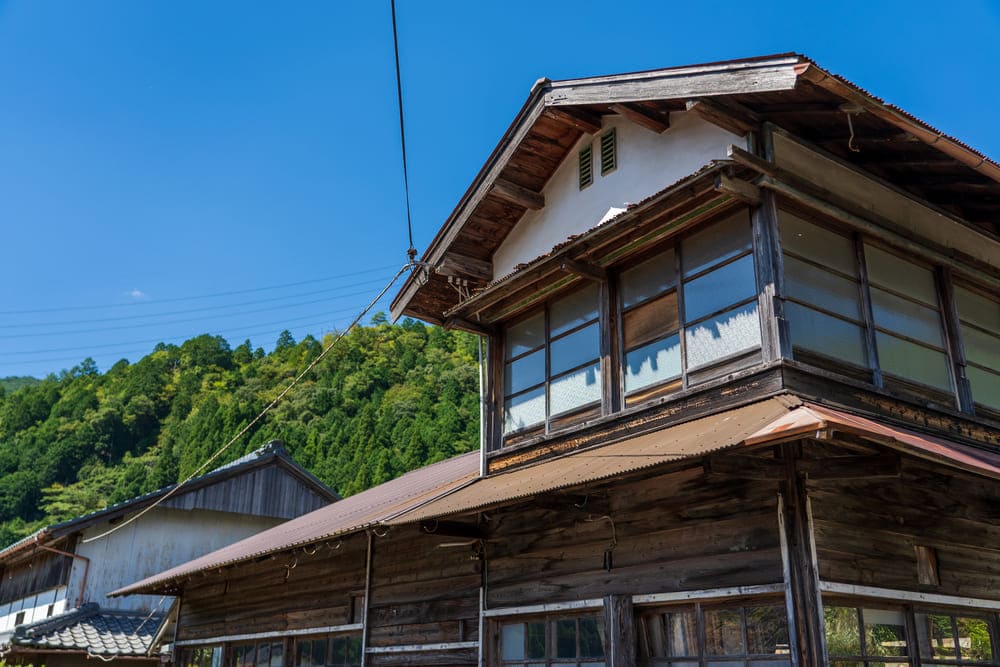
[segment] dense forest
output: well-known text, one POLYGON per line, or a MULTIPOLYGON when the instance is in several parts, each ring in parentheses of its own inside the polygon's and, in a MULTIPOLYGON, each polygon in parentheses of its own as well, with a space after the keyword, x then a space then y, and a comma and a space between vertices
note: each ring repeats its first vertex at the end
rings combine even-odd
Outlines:
MULTIPOLYGON (((162 344, 133 364, 123 359, 101 374, 91 360, 36 383, 20 382, 16 390, 0 389, 0 547, 34 530, 176 482, 190 474, 264 408, 329 342, 307 337, 298 343, 285 331, 269 354, 247 341, 233 349, 221 336, 200 335, 178 346, 162 344)), ((367 326, 355 327, 271 413, 217 462, 219 466, 275 438, 283 440, 295 459, 343 495, 350 495, 416 467, 473 449, 478 441, 478 372, 475 337, 407 321, 392 326, 379 314, 367 326)))

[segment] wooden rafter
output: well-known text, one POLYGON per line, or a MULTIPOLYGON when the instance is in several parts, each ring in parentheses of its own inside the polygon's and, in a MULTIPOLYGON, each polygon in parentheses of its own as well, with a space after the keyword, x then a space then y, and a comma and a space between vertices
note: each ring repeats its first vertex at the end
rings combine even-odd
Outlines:
POLYGON ((494 183, 491 192, 494 195, 506 201, 531 210, 539 210, 545 207, 545 199, 542 193, 534 191, 510 181, 499 177, 494 183))
POLYGON ((597 134, 601 129, 601 121, 599 116, 585 110, 548 106, 542 114, 556 121, 570 126, 587 134, 597 134))
POLYGON ((482 282, 487 282, 492 278, 493 270, 492 262, 472 257, 449 250, 436 268, 437 274, 467 278, 482 282))
POLYGON ((614 112, 639 125, 657 133, 662 133, 670 127, 669 114, 659 114, 649 109, 634 104, 622 103, 618 103, 609 105, 609 109, 614 112))
POLYGON ((703 98, 687 100, 686 109, 695 113, 707 121, 740 136, 759 130, 763 122, 760 116, 744 106, 730 101, 724 102, 703 98))

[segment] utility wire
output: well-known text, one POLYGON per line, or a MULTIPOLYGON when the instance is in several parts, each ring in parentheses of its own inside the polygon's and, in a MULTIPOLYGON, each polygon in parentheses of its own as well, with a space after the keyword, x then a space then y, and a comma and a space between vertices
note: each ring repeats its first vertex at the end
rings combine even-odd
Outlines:
POLYGON ((199 475, 264 417, 336 346, 376 304, 388 291, 401 275, 412 267, 412 262, 402 266, 373 300, 358 314, 347 328, 342 332, 279 393, 267 406, 224 445, 219 449, 196 470, 158 499, 128 519, 100 534, 82 541, 82 543, 89 543, 108 536, 134 522, 178 492, 186 484, 199 475))
POLYGON ((138 301, 123 303, 97 305, 56 307, 22 310, 0 311, 0 315, 11 315, 82 310, 144 306, 203 299, 225 296, 230 296, 298 286, 365 274, 395 268, 395 264, 360 271, 331 276, 276 285, 206 294, 145 301, 138 301))
POLYGON ((395 72, 398 104, 402 162, 403 166, 404 186, 409 246, 407 250, 407 255, 411 263, 415 260, 417 252, 414 246, 413 239, 409 191, 404 119, 403 102, 401 86, 401 80, 395 0, 391 0, 391 7, 395 64, 395 72))

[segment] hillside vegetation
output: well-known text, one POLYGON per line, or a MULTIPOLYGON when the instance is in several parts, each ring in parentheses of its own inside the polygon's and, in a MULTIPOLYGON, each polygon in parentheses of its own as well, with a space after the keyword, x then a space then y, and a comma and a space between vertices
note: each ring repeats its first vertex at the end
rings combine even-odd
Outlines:
MULTIPOLYGON (((286 331, 269 354, 247 342, 233 349, 222 337, 201 335, 178 346, 159 344, 152 353, 132 364, 122 360, 102 374, 89 359, 72 369, 0 395, 0 547, 41 527, 171 484, 189 475, 263 409, 322 349, 322 343, 310 337, 296 343, 286 331)), ((213 468, 242 455, 273 439, 282 439, 295 459, 343 495, 350 495, 412 469, 474 448, 478 441, 478 372, 475 337, 409 321, 393 326, 377 315, 368 326, 354 328, 262 422, 233 446, 213 468)))

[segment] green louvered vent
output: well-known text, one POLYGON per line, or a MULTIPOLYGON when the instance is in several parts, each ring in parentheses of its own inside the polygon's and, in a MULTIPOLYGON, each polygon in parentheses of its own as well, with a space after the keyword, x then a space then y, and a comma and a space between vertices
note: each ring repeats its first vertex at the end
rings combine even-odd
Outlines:
POLYGON ((579 151, 579 187, 581 190, 592 184, 593 180, 593 156, 592 145, 588 145, 579 151))
POLYGON ((616 168, 617 164, 616 139, 616 129, 612 129, 600 137, 600 152, 601 172, 602 176, 608 174, 616 168))

